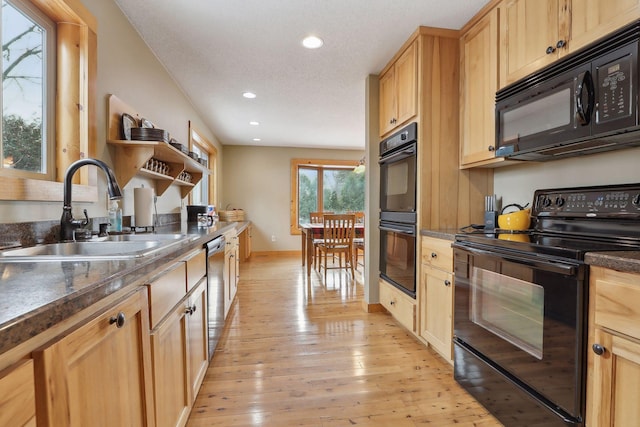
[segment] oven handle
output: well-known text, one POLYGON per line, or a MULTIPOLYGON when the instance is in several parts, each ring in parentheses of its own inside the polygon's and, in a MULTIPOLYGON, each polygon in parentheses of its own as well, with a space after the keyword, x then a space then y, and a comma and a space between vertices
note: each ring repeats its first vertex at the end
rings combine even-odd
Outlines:
POLYGON ((402 150, 401 150, 379 160, 379 164, 383 164, 388 162, 395 161, 412 156, 416 154, 416 148, 415 144, 411 144, 410 146, 402 150))
POLYGON ((394 227, 386 226, 382 225, 379 225, 379 229, 383 231, 387 231, 392 232, 405 234, 413 236, 415 235, 415 231, 414 231, 413 227, 404 227, 398 226, 394 227))
POLYGON ((567 275, 575 275, 577 266, 561 263, 549 262, 536 259, 523 258, 514 256, 510 256, 502 252, 496 252, 473 248, 466 246, 462 247, 458 246, 462 250, 475 254, 496 258, 494 257, 498 257, 509 261, 534 267, 539 269, 545 271, 567 275))

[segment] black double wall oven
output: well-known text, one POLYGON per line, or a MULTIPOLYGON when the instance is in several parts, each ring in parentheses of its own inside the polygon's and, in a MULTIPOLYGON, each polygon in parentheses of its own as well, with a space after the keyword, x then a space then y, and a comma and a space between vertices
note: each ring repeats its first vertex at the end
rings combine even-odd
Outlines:
POLYGON ((417 123, 413 122, 380 142, 380 221, 379 225, 380 235, 380 277, 412 297, 416 297, 416 271, 415 264, 416 242, 416 219, 417 147, 417 123))

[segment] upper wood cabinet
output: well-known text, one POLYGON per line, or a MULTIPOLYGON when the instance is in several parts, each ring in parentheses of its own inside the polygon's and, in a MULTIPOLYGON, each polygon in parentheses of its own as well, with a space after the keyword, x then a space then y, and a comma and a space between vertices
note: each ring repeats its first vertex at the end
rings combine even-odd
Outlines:
POLYGON ((568 46, 570 52, 577 50, 629 23, 640 18, 640 0, 574 0, 571 5, 571 39, 568 46))
POLYGON ((569 0, 505 0, 499 6, 500 20, 500 34, 502 50, 500 54, 500 87, 505 86, 556 60, 568 51, 567 44, 569 39, 570 21, 569 0))
POLYGON ((505 0, 499 5, 501 34, 500 73, 500 88, 520 79, 569 53, 576 51, 640 17, 640 0, 505 0))
POLYGON ((461 122, 460 163, 462 167, 469 167, 500 160, 495 158, 495 96, 498 84, 499 13, 497 9, 493 9, 462 36, 460 44, 461 61, 461 81, 460 85, 461 95, 460 118, 461 122))
POLYGON ((380 78, 380 106, 379 110, 380 130, 380 136, 384 135, 406 122, 417 114, 417 48, 415 42, 410 45, 407 48, 380 78))

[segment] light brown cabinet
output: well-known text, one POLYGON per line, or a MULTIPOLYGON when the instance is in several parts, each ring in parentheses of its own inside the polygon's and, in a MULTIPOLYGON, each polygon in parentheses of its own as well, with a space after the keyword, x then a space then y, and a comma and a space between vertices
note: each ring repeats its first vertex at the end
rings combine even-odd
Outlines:
POLYGON ((146 290, 142 288, 50 345, 33 353, 36 376, 36 403, 38 426, 76 426, 95 425, 98 419, 102 425, 118 425, 139 426, 154 425, 149 335, 148 311, 146 290))
POLYGON ((35 403, 34 365, 32 359, 28 359, 17 362, 12 366, 0 372, 0 426, 36 426, 35 403))
POLYGON ((430 346, 444 357, 448 362, 452 363, 453 344, 452 340, 453 324, 453 251, 451 247, 451 241, 429 237, 422 237, 422 249, 421 276, 419 286, 419 306, 420 327, 419 334, 430 346))
POLYGON ((573 52, 635 20, 640 19, 640 0, 623 0, 617 1, 597 0, 505 0, 499 6, 502 50, 500 54, 500 88, 510 84, 545 66, 567 54, 573 52))
POLYGON ((379 85, 380 89, 380 103, 379 118, 380 136, 384 135, 403 124, 413 117, 417 114, 417 48, 416 43, 412 43, 406 49, 398 58, 380 77, 379 85))
POLYGON ((226 319, 235 298, 237 292, 239 279, 239 250, 238 235, 235 230, 226 234, 225 258, 224 265, 224 317, 226 319))
POLYGON ((194 402, 199 389, 204 379, 208 366, 208 333, 207 328, 208 324, 207 311, 207 289, 206 276, 201 281, 199 286, 192 292, 188 299, 187 326, 187 337, 189 361, 189 384, 191 387, 191 401, 194 402))
POLYGON ((460 42, 461 64, 460 88, 461 94, 460 119, 460 166, 465 167, 471 167, 503 160, 495 158, 495 95, 498 85, 499 18, 498 9, 493 9, 463 35, 460 42))
POLYGON ((638 387, 640 383, 640 284, 637 274, 624 273, 599 267, 590 267, 590 297, 587 386, 587 424, 591 427, 627 426, 636 425, 640 415, 640 407, 637 403, 640 398, 640 391, 638 387))
POLYGON ((499 5, 501 42, 502 50, 500 54, 500 87, 503 87, 554 61, 567 52, 570 33, 570 0, 505 0, 499 5))
POLYGON ((413 333, 416 333, 416 305, 415 300, 396 288, 392 285, 383 280, 379 280, 379 289, 380 303, 400 324, 413 333))

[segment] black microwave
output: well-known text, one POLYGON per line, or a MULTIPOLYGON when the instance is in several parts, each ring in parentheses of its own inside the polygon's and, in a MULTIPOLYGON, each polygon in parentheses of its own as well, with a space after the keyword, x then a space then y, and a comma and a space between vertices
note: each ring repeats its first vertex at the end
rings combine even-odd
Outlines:
POLYGON ((638 105, 640 82, 638 74, 638 59, 640 39, 640 20, 632 24, 497 92, 496 97, 496 156, 522 160, 544 161, 616 149, 640 144, 640 127, 638 105))

